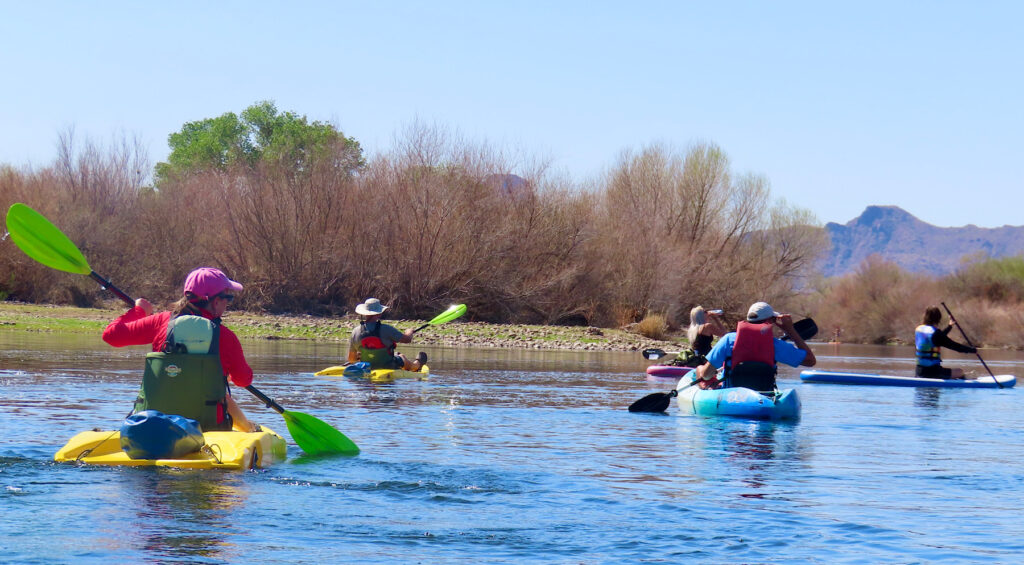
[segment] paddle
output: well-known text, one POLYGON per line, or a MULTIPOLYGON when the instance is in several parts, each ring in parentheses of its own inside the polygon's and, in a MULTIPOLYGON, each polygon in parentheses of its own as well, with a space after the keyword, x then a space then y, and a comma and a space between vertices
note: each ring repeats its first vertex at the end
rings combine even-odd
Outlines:
POLYGON ((451 321, 460 317, 466 312, 467 308, 466 304, 460 304, 456 305, 452 305, 446 310, 425 324, 415 329, 413 333, 418 332, 432 325, 439 325, 451 321))
MULTIPOLYGON (((816 335, 818 331, 817 325, 813 319, 809 318, 805 318, 794 323, 794 328, 799 335, 805 340, 810 339, 816 335)), ((677 355, 682 352, 667 352, 658 348, 651 348, 641 351, 643 357, 649 360, 656 360, 669 355, 677 355)), ((782 339, 786 340, 791 339, 787 334, 782 339)))
MULTIPOLYGON (((699 379, 680 389, 674 389, 667 393, 652 393, 636 401, 628 407, 630 412, 664 412, 670 404, 671 398, 677 396, 679 390, 684 390, 697 383, 699 379)), ((806 318, 793 323, 794 329, 801 338, 806 340, 815 336, 818 329, 815 322, 810 318, 806 318)), ((645 358, 654 360, 669 354, 655 347, 642 352, 645 358)))
MULTIPOLYGON (((414 333, 433 325, 439 325, 453 320, 461 316, 466 312, 467 308, 466 304, 459 304, 457 305, 452 305, 443 312, 425 324, 415 329, 414 333)), ((340 376, 344 374, 344 369, 352 363, 346 363, 341 365, 328 367, 315 373, 314 376, 340 376)))
MULTIPOLYGON (((6 219, 7 228, 12 240, 26 255, 48 267, 75 274, 86 274, 98 282, 102 288, 111 292, 130 306, 135 307, 135 301, 90 268, 87 261, 74 243, 46 218, 25 204, 15 203, 9 209, 6 219)), ((359 448, 340 432, 324 422, 307 414, 286 411, 253 386, 247 386, 249 391, 283 416, 290 433, 301 449, 311 454, 358 454, 359 448)))
POLYGON ((674 389, 667 393, 654 393, 646 396, 636 401, 628 407, 629 412, 664 412, 670 405, 671 398, 677 396, 679 391, 684 390, 700 382, 700 378, 695 380, 681 389, 674 389))
MULTIPOLYGON (((956 320, 953 314, 943 301, 941 304, 951 319, 960 331, 961 334, 969 346, 973 348, 975 347, 960 325, 956 320)), ((975 353, 983 366, 996 383, 1000 389, 1004 387, 995 376, 982 358, 976 347, 975 353)))

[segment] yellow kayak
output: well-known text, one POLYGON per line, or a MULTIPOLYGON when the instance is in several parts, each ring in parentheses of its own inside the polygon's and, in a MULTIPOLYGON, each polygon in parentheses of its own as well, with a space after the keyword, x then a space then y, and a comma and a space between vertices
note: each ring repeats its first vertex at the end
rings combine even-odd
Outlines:
POLYGON ((411 379, 426 380, 429 376, 429 369, 428 365, 423 365, 419 371, 409 371, 402 369, 387 369, 369 370, 363 362, 354 364, 329 367, 315 373, 316 376, 342 376, 363 379, 373 382, 391 382, 398 379, 411 379))
POLYGON ((79 462, 96 465, 143 466, 158 466, 193 469, 251 469, 265 467, 286 460, 286 442, 279 434, 262 425, 262 431, 250 433, 235 431, 216 431, 203 433, 205 445, 200 451, 188 454, 179 459, 132 459, 120 448, 120 431, 87 431, 77 434, 55 454, 54 460, 58 462, 79 462))

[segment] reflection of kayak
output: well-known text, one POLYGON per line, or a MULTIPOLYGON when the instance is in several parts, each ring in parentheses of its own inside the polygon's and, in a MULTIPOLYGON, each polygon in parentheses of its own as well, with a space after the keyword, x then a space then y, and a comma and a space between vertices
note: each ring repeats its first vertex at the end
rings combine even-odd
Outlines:
POLYGON ((279 435, 263 425, 261 432, 246 433, 235 431, 217 431, 203 433, 205 444, 202 450, 186 455, 179 459, 131 459, 121 448, 119 431, 88 431, 77 434, 55 454, 54 460, 58 462, 80 462, 93 465, 156 466, 198 469, 249 469, 269 466, 286 459, 286 441, 279 435))
POLYGON ((680 378, 690 373, 694 368, 684 366, 664 365, 651 365, 647 367, 646 372, 649 377, 664 378, 680 378))
POLYGON ((423 365, 419 371, 409 371, 402 369, 385 369, 371 370, 368 363, 360 362, 344 366, 335 366, 316 372, 315 376, 342 376, 368 380, 374 382, 390 382, 399 379, 413 379, 426 380, 430 374, 428 365, 423 365))
POLYGON ((797 393, 793 388, 773 394, 765 395, 747 388, 737 387, 709 390, 703 390, 696 386, 689 386, 692 379, 681 379, 677 387, 677 401, 681 411, 702 415, 721 415, 763 420, 774 420, 795 419, 800 417, 801 402, 797 393))
POLYGON ((996 375, 995 380, 990 376, 983 376, 976 379, 942 379, 918 377, 894 376, 870 374, 810 370, 801 372, 801 378, 804 382, 888 386, 962 388, 997 388, 1001 386, 1007 388, 1015 386, 1016 378, 1012 375, 996 375))

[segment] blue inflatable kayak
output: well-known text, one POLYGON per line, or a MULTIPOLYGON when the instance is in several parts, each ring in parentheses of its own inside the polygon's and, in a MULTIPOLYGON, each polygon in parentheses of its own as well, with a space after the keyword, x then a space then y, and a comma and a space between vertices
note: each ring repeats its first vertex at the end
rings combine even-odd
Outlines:
POLYGON ((992 376, 983 376, 976 379, 945 379, 853 373, 813 370, 808 370, 801 373, 802 382, 865 385, 915 387, 972 388, 1009 388, 1015 386, 1016 378, 1012 375, 996 375, 994 380, 992 376))
POLYGON ((764 420, 790 420, 800 418, 801 403, 797 393, 793 388, 765 395, 747 388, 738 387, 708 390, 703 390, 696 386, 688 386, 693 380, 689 378, 682 378, 677 386, 677 403, 682 411, 700 415, 719 415, 764 420))

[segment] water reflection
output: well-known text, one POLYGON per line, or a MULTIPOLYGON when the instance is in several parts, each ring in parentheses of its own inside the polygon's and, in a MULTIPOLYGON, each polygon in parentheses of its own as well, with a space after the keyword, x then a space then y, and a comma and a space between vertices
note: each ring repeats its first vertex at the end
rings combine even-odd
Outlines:
POLYGON ((780 466, 788 466, 787 462, 800 461, 794 428, 798 423, 717 418, 706 420, 706 432, 708 436, 708 444, 714 447, 713 452, 721 454, 722 460, 729 467, 725 475, 736 479, 746 490, 737 494, 744 498, 764 498, 776 492, 767 485, 777 482, 780 466))
POLYGON ((942 388, 921 387, 915 388, 914 401, 914 406, 934 410, 939 408, 939 402, 942 392, 942 388))
POLYGON ((162 558, 191 560, 200 559, 222 560, 236 547, 229 540, 235 532, 230 520, 234 510, 246 503, 246 491, 238 487, 226 473, 218 471, 203 472, 149 468, 125 470, 108 504, 133 509, 136 520, 122 525, 126 529, 118 535, 158 560, 162 558))

